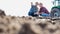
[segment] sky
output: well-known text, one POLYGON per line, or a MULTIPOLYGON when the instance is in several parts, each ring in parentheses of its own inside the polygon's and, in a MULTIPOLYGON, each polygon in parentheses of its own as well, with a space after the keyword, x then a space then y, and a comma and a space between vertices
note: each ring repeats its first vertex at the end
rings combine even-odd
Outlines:
POLYGON ((52 2, 52 0, 0 0, 0 9, 4 10, 6 14, 6 15, 17 16, 28 16, 29 9, 31 8, 30 4, 31 6, 30 2, 34 2, 33 3, 37 2, 41 3, 39 2, 43 3, 44 6, 50 11, 53 5, 52 2))

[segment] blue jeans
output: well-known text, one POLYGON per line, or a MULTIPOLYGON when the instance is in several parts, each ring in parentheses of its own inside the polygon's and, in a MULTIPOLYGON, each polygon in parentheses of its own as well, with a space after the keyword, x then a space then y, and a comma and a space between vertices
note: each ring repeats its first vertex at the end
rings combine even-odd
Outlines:
POLYGON ((42 13, 41 15, 40 13, 40 16, 47 17, 51 16, 50 15, 46 13, 42 13))

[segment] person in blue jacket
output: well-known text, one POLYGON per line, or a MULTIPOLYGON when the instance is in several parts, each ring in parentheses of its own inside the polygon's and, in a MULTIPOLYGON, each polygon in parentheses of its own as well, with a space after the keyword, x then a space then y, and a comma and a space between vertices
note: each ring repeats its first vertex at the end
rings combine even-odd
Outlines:
POLYGON ((37 6, 38 4, 38 2, 34 3, 36 4, 34 6, 32 2, 31 3, 31 7, 29 12, 28 13, 29 16, 31 16, 35 17, 39 15, 35 14, 38 10, 37 6))

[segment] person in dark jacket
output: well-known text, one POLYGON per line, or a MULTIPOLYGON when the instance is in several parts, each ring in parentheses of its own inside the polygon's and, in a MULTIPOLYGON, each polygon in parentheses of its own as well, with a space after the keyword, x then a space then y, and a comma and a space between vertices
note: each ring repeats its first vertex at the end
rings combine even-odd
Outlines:
POLYGON ((40 11, 39 9, 40 16, 46 16, 44 17, 49 16, 49 11, 44 7, 42 3, 39 4, 40 8, 40 11))
POLYGON ((36 4, 34 6, 32 2, 31 3, 31 7, 29 12, 28 13, 29 16, 31 16, 35 17, 39 15, 35 14, 38 10, 37 6, 38 4, 38 2, 34 3, 36 4))

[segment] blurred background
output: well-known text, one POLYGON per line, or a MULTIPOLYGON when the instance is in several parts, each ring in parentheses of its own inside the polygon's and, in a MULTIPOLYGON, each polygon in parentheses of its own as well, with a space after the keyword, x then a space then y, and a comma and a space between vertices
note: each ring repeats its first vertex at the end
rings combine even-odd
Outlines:
POLYGON ((31 5, 30 2, 36 3, 34 2, 39 2, 43 3, 46 8, 50 11, 53 5, 52 2, 54 0, 0 0, 0 9, 4 10, 6 14, 6 15, 17 16, 28 16, 28 12, 31 6, 29 5, 31 5))

